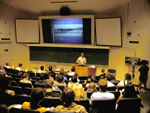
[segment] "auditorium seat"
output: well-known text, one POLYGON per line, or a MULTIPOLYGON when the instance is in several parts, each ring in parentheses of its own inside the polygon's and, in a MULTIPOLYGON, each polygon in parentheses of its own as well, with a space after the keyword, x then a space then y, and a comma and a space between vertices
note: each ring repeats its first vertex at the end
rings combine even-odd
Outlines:
POLYGON ((115 99, 106 99, 102 100, 94 100, 93 99, 92 104, 91 107, 92 105, 91 113, 115 113, 115 107, 116 103, 115 105, 115 99))
POLYGON ((88 91, 86 91, 87 95, 87 98, 91 99, 90 98, 93 93, 94 92, 88 91))
POLYGON ((17 94, 16 96, 15 94, 14 100, 14 104, 21 104, 26 101, 29 102, 30 102, 30 100, 31 96, 29 95, 23 95, 17 94))
POLYGON ((30 95, 32 90, 33 90, 33 88, 25 87, 24 93, 28 95, 30 95))
POLYGON ((141 99, 137 98, 123 98, 119 101, 117 109, 117 113, 140 113, 141 99))
POLYGON ((8 89, 13 90, 14 90, 16 94, 22 94, 23 92, 22 93, 22 88, 19 86, 9 86, 8 89))
POLYGON ((34 84, 35 89, 37 87, 45 88, 45 85, 43 84, 34 84))
POLYGON ((10 86, 18 86, 17 82, 14 80, 10 80, 10 86))
POLYGON ((109 91, 109 93, 113 93, 115 96, 115 101, 117 101, 120 95, 120 91, 109 91))
POLYGON ((53 107, 51 106, 55 107, 59 105, 62 105, 62 103, 59 97, 45 97, 44 100, 41 101, 40 105, 44 107, 53 107))
POLYGON ((79 79, 82 80, 86 80, 87 78, 87 76, 79 76, 79 79))
POLYGON ((26 87, 31 88, 32 88, 32 85, 29 83, 27 83, 19 82, 19 86, 22 88, 22 92, 25 93, 25 89, 26 87))
POLYGON ((86 109, 88 113, 89 113, 90 109, 90 103, 88 99, 82 99, 78 100, 75 100, 75 104, 76 103, 80 105, 83 105, 86 109))
POLYGON ((9 113, 41 113, 36 110, 26 109, 13 108, 11 108, 9 113))
POLYGON ((116 91, 116 86, 110 86, 112 87, 107 87, 107 91, 116 91))
POLYGON ((65 88, 65 86, 63 85, 57 85, 57 86, 62 92, 65 88))

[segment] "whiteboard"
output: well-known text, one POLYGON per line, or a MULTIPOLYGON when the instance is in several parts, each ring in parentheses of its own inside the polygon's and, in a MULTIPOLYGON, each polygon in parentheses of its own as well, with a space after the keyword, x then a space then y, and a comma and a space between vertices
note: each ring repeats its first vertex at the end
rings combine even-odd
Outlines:
POLYGON ((96 41, 97 45, 101 45, 114 46, 122 46, 121 30, 121 19, 119 18, 108 18, 104 19, 96 19, 96 41))
POLYGON ((16 42, 19 43, 39 43, 39 29, 38 20, 28 20, 20 19, 16 19, 16 42))

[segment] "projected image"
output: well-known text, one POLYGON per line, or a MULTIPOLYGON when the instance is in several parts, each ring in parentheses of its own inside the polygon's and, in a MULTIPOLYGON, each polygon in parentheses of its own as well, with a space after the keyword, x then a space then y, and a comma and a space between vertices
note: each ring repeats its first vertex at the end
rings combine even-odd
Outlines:
POLYGON ((54 19, 53 22, 52 26, 53 31, 52 35, 53 33, 53 42, 55 43, 59 43, 74 44, 82 44, 83 42, 83 19, 81 18, 64 18, 62 19, 54 19))

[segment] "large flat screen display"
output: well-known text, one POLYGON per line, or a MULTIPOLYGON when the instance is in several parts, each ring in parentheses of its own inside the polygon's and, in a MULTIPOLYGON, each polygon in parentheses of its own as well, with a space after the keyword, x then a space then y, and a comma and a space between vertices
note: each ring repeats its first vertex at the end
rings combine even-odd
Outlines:
POLYGON ((41 34, 43 38, 42 37, 42 42, 45 43, 65 44, 93 44, 94 42, 92 36, 92 21, 94 21, 90 18, 82 18, 72 17, 66 18, 68 17, 62 18, 61 16, 58 18, 41 18, 41 26, 42 30, 41 34))

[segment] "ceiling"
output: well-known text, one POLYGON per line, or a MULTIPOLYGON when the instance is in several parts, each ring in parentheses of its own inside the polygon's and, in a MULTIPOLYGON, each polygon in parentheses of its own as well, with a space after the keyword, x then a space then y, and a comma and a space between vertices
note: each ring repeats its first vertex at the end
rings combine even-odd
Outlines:
POLYGON ((67 6, 69 7, 71 11, 91 11, 97 13, 97 12, 101 12, 105 11, 112 10, 119 8, 126 4, 132 0, 0 0, 2 1, 6 4, 15 8, 23 10, 30 12, 36 13, 40 13, 48 11, 59 11, 59 9, 63 6, 67 6), (73 2, 70 2, 71 1, 73 2))

